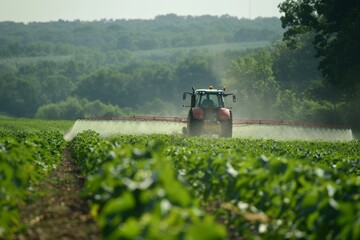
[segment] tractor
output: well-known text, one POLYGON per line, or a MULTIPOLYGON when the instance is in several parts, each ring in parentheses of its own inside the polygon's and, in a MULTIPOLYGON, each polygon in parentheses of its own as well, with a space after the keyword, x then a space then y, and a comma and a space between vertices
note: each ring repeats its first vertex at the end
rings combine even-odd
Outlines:
POLYGON ((236 102, 236 96, 231 93, 225 93, 225 86, 223 90, 215 89, 211 86, 207 89, 197 89, 195 90, 192 86, 192 92, 184 92, 183 96, 183 100, 186 100, 186 96, 189 95, 191 96, 191 106, 183 106, 186 107, 190 107, 188 114, 187 121, 187 129, 184 126, 183 133, 190 136, 211 135, 217 135, 221 137, 231 138, 232 136, 233 123, 232 122, 232 111, 225 106, 225 98, 228 96, 232 96, 233 102, 236 102))

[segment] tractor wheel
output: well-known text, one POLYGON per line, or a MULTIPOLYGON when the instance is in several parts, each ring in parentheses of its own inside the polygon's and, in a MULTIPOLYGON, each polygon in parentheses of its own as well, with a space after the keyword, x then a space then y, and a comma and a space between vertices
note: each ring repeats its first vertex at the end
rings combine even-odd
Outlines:
POLYGON ((201 134, 202 127, 203 121, 201 120, 197 120, 193 118, 193 116, 192 111, 189 111, 188 122, 188 132, 189 136, 200 136, 201 134))
POLYGON ((233 137, 232 136, 232 130, 233 126, 232 123, 232 119, 229 120, 221 122, 221 132, 220 137, 229 138, 233 137))
POLYGON ((184 126, 182 129, 182 134, 184 135, 188 135, 187 130, 186 126, 185 128, 184 126))

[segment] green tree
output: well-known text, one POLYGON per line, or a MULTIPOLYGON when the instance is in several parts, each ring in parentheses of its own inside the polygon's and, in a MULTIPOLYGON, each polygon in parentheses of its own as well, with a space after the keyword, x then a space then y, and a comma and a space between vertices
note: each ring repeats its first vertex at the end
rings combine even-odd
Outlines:
MULTIPOLYGON (((210 62, 206 57, 202 56, 193 56, 186 59, 179 63, 176 68, 175 73, 177 84, 176 90, 177 89, 180 91, 188 91, 193 86, 196 88, 206 88, 211 85, 218 86, 220 82, 219 81, 216 76, 212 71, 210 62)), ((180 93, 179 98, 180 100, 180 93)))
POLYGON ((148 101, 152 101, 157 98, 161 99, 165 101, 173 100, 174 87, 173 85, 173 71, 172 67, 166 64, 143 64, 135 68, 132 73, 131 87, 129 89, 131 96, 139 95, 140 97, 132 100, 135 105, 141 105, 148 101))
POLYGON ((128 35, 123 35, 118 37, 116 45, 118 49, 134 49, 134 43, 132 38, 128 35))
POLYGON ((294 91, 300 93, 306 90, 311 82, 320 78, 321 78, 321 72, 317 69, 318 64, 318 60, 315 56, 315 49, 312 44, 311 37, 310 35, 306 35, 300 40, 301 45, 296 49, 291 49, 283 42, 276 42, 273 46, 272 50, 273 60, 273 67, 274 75, 277 80, 282 88, 283 89, 289 89, 294 91))
POLYGON ((149 101, 138 107, 138 110, 141 114, 155 116, 176 116, 178 115, 178 111, 179 109, 174 106, 174 104, 168 102, 160 99, 156 97, 153 101, 149 101))
POLYGON ((75 84, 68 78, 62 75, 50 75, 49 77, 44 80, 41 81, 41 85, 42 101, 44 103, 58 102, 65 99, 70 96, 70 94, 74 91, 75 87, 75 84))
POLYGON ((85 98, 91 101, 99 100, 107 104, 112 104, 122 106, 127 106, 131 105, 131 101, 130 96, 128 90, 130 79, 128 75, 122 73, 115 70, 109 69, 102 69, 86 77, 79 83, 75 92, 80 98, 85 98))
POLYGON ((360 51, 360 1, 356 0, 304 0, 300 1, 294 0, 287 0, 279 5, 280 11, 285 14, 281 18, 283 28, 287 28, 284 34, 284 40, 288 41, 290 45, 295 46, 299 36, 305 33, 314 33, 314 43, 320 62, 319 66, 324 77, 332 84, 343 91, 351 93, 354 89, 353 85, 358 85, 360 81, 360 58, 357 56, 360 51))
POLYGON ((52 103, 41 106, 37 111, 35 115, 36 118, 49 119, 73 119, 91 117, 117 117, 127 115, 131 113, 126 109, 121 109, 115 105, 105 104, 98 100, 94 101, 89 101, 85 99, 79 99, 72 97, 70 97, 65 100, 56 103, 52 103))
MULTIPOLYGON (((356 0, 305 0, 301 1, 291 0, 287 0, 279 5, 280 11, 284 13, 281 19, 283 28, 287 28, 284 34, 284 40, 288 42, 290 46, 294 47, 298 42, 297 40, 304 34, 310 33, 314 34, 314 38, 313 42, 319 59, 319 68, 327 83, 322 86, 330 85, 329 90, 331 94, 320 94, 323 96, 336 96, 335 100, 344 101, 346 102, 342 110, 344 115, 349 123, 354 127, 360 128, 360 122, 358 121, 360 114, 360 108, 358 103, 360 100, 360 60, 359 56, 360 48, 360 1, 356 0)), ((335 99, 328 99, 333 101, 335 99)))
POLYGON ((256 52, 256 54, 243 57, 233 62, 227 79, 225 83, 230 86, 238 96, 237 112, 243 117, 254 118, 263 118, 268 119, 274 117, 276 110, 275 108, 277 100, 277 96, 279 91, 279 86, 274 77, 272 66, 273 60, 270 51, 263 50, 256 52))
POLYGON ((20 76, 16 74, 12 73, 4 73, 0 75, 0 111, 5 112, 14 116, 21 117, 32 117, 34 113, 40 104, 40 83, 33 78, 20 76))

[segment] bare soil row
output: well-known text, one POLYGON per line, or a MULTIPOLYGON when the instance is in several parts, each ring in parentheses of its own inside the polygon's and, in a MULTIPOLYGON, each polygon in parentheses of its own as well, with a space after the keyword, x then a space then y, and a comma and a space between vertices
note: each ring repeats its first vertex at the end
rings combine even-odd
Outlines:
POLYGON ((65 149, 63 153, 63 158, 56 170, 37 187, 37 191, 41 191, 41 197, 37 198, 29 204, 21 208, 21 221, 27 225, 27 230, 16 236, 16 239, 23 240, 72 239, 96 240, 101 239, 99 229, 97 225, 90 216, 89 211, 88 203, 85 199, 81 198, 81 192, 84 182, 84 178, 81 174, 79 169, 71 157, 70 149, 65 149))

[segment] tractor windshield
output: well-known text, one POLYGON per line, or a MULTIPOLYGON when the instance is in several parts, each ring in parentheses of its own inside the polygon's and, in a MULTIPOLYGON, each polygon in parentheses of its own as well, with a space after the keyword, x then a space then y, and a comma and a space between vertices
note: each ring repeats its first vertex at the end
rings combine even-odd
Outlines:
POLYGON ((224 107, 224 100, 223 93, 221 92, 212 92, 198 91, 196 97, 196 105, 197 107, 208 108, 220 108, 224 107))

